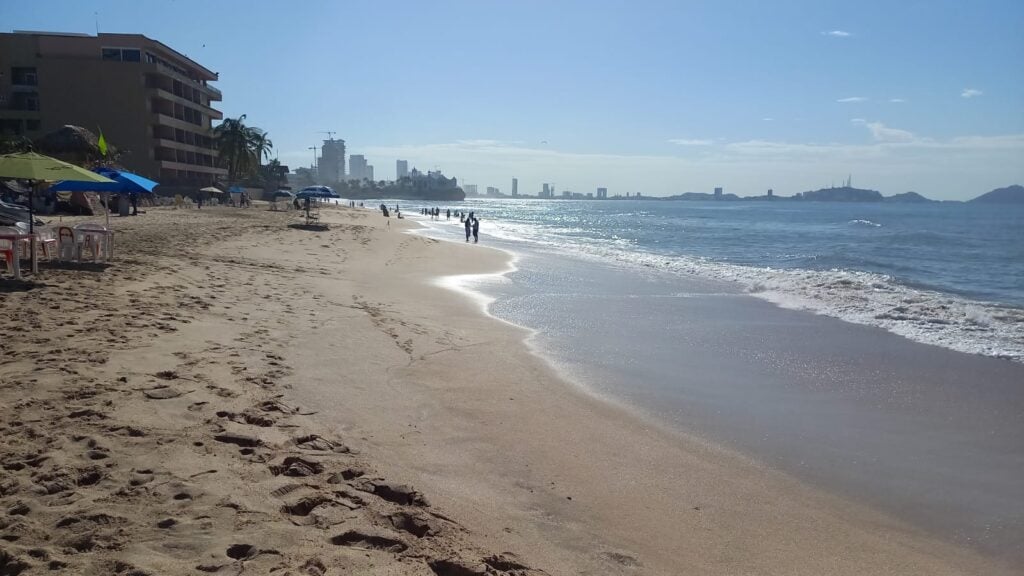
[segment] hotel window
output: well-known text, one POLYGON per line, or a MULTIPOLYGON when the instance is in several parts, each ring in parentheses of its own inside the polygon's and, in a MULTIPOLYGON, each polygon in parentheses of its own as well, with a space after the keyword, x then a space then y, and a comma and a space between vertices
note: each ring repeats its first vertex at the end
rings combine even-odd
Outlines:
POLYGON ((136 48, 109 48, 105 47, 101 49, 101 60, 110 61, 141 62, 141 51, 136 48))

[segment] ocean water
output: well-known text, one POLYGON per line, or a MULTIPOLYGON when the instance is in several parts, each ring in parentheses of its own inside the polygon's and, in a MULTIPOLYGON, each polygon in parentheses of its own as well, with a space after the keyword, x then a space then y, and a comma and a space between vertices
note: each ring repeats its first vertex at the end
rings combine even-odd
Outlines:
MULTIPOLYGON (((729 281, 742 291, 785 307, 805 309, 851 322, 879 327, 914 340, 966 352, 1024 360, 1024 205, 931 204, 872 204, 761 202, 563 201, 472 199, 458 206, 476 212, 482 221, 482 235, 580 258, 616 262, 627 267, 655 269, 686 276, 729 281)), ((421 206, 407 206, 407 215, 421 206)))
MULTIPOLYGON (((1024 350, 1024 208, 964 205, 730 204, 707 202, 474 200, 452 207, 474 211, 481 218, 481 243, 514 253, 514 270, 499 276, 451 277, 441 282, 479 296, 490 314, 532 330, 527 343, 572 382, 601 397, 626 406, 666 426, 735 449, 772 468, 875 507, 958 544, 1024 566, 1024 350)), ((460 243, 465 237, 457 220, 435 222, 416 214, 418 206, 402 205, 406 214, 427 226, 420 232, 460 243)))

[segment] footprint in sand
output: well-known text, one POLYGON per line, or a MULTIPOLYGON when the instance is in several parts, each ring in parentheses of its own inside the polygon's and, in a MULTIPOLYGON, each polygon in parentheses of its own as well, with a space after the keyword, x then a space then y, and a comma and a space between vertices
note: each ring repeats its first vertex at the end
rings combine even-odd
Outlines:
POLYGON ((408 545, 403 542, 396 536, 380 530, 351 530, 335 536, 330 539, 331 543, 336 545, 373 550, 380 550, 398 553, 408 549, 408 545))

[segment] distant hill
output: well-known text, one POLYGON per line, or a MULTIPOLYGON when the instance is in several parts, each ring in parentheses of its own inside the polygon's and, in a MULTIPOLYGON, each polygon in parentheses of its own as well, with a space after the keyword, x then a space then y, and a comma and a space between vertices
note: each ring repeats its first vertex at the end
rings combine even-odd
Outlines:
POLYGON ((926 203, 935 202, 935 201, 927 198, 915 192, 912 191, 883 198, 885 202, 896 203, 926 203))
POLYGON ((883 201, 883 197, 881 193, 875 190, 859 189, 848 186, 833 188, 825 188, 813 191, 809 191, 802 193, 801 198, 806 201, 856 202, 878 202, 883 201))
POLYGON ((1024 204, 1024 186, 1018 185, 1012 185, 1007 187, 995 189, 979 196, 969 201, 974 203, 1013 204, 1024 204))

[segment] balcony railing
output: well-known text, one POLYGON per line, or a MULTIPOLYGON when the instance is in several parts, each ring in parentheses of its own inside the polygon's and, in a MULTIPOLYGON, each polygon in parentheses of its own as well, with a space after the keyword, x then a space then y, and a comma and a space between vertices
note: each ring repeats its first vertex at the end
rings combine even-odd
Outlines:
POLYGON ((220 90, 202 81, 195 79, 164 63, 158 61, 148 63, 160 72, 172 77, 191 84, 198 87, 202 90, 206 91, 217 100, 222 100, 222 94, 220 90))
POLYGON ((150 87, 151 94, 172 102, 191 105, 199 108, 210 117, 214 119, 223 119, 223 114, 221 111, 206 105, 181 96, 175 95, 174 93, 162 88, 158 88, 150 87))

